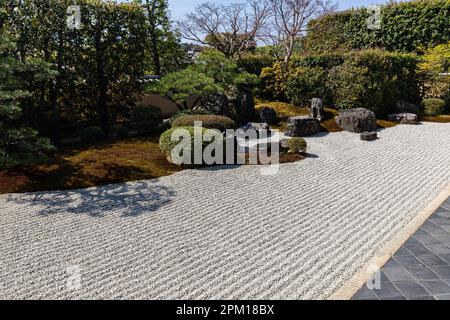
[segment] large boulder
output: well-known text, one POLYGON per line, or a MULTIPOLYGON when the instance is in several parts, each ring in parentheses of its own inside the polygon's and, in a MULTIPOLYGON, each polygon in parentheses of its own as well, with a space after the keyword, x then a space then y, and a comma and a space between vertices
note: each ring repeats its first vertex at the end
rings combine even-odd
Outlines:
POLYGON ((357 133, 377 131, 377 125, 375 113, 367 109, 363 108, 356 108, 342 111, 338 117, 336 117, 336 122, 340 128, 346 131, 357 133))
POLYGON ((417 105, 400 100, 396 102, 396 105, 394 109, 394 113, 407 113, 418 114, 420 113, 420 109, 417 105))
POLYGON ((417 114, 409 113, 395 113, 397 114, 392 114, 388 115, 388 120, 393 122, 397 122, 401 124, 418 124, 418 118, 417 114))
POLYGON ((320 122, 316 119, 311 117, 305 116, 298 116, 289 118, 287 127, 285 133, 286 136, 293 137, 302 137, 312 135, 317 133, 321 131, 320 122))
POLYGON ((324 115, 324 113, 323 100, 319 98, 314 98, 311 100, 310 117, 317 119, 320 123, 325 118, 324 115))

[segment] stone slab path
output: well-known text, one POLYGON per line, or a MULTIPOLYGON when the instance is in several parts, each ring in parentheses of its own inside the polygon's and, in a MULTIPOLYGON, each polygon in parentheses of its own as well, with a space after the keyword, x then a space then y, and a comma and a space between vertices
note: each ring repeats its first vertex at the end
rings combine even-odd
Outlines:
POLYGON ((395 254, 382 268, 379 288, 369 289, 366 285, 355 294, 352 300, 450 300, 450 196, 405 244, 395 254))
POLYGON ((101 299, 325 299, 337 290, 367 262, 383 244, 394 236, 450 183, 450 124, 425 124, 417 126, 403 125, 381 131, 376 142, 362 142, 358 135, 342 132, 308 138, 310 157, 298 163, 282 165, 278 175, 263 176, 258 166, 226 167, 203 170, 190 170, 159 179, 81 190, 0 196, 0 299, 64 299, 68 298, 101 299))

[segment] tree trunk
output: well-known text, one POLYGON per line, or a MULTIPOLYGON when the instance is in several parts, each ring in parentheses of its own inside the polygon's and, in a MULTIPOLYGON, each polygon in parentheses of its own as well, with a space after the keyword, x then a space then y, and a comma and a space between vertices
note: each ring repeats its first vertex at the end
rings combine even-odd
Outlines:
POLYGON ((156 23, 154 15, 155 15, 155 9, 156 1, 154 1, 152 5, 149 2, 149 0, 146 0, 148 17, 149 21, 149 28, 151 47, 152 54, 155 71, 156 75, 161 75, 162 71, 161 70, 161 65, 159 52, 157 34, 157 30, 156 23))

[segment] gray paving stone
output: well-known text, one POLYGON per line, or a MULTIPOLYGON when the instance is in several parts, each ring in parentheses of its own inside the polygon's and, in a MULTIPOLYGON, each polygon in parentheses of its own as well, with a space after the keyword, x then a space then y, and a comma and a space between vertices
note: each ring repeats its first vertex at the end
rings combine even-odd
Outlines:
POLYGON ((440 255, 445 255, 450 254, 450 247, 447 246, 443 244, 434 244, 432 245, 427 245, 426 247, 432 251, 434 253, 440 255))
POLYGON ((436 300, 448 300, 446 301, 450 300, 450 292, 449 294, 445 294, 435 295, 436 300))
POLYGON ((396 267, 384 268, 382 270, 387 277, 390 281, 402 281, 411 280, 412 282, 413 278, 412 275, 407 272, 404 268, 399 266, 400 267, 396 267))
POLYGON ((428 280, 419 282, 433 295, 443 294, 447 294, 450 293, 450 286, 445 282, 441 280, 428 280))
POLYGON ((414 256, 399 256, 401 257, 396 257, 395 260, 397 263, 406 268, 411 267, 424 267, 424 264, 414 256))
POLYGON ((443 218, 450 219, 450 211, 446 210, 443 209, 445 208, 440 208, 436 213, 437 216, 443 218))
POLYGON ((407 300, 407 298, 403 296, 398 296, 396 297, 390 297, 380 299, 382 300, 392 300, 396 301, 407 300))
POLYGON ((415 268, 407 268, 407 271, 417 280, 438 280, 440 279, 439 276, 428 268, 426 267, 417 267, 415 268))
POLYGON ((409 256, 413 254, 409 251, 409 250, 402 246, 395 254, 394 257, 399 256, 409 256))
POLYGON ((427 233, 423 234, 414 234, 413 237, 415 239, 420 243, 425 245, 430 244, 439 244, 440 242, 439 240, 427 233))
POLYGON ((448 266, 431 266, 430 269, 435 273, 442 279, 450 280, 450 266, 446 265, 448 266))
POLYGON ((430 294, 422 285, 415 281, 403 281, 399 282, 393 282, 393 283, 402 293, 402 294, 408 298, 419 297, 427 296, 431 296, 430 294))
POLYGON ((376 295, 378 297, 381 299, 399 297, 403 296, 401 292, 390 282, 382 282, 381 285, 380 289, 373 289, 373 291, 376 295))
MULTIPOLYGON (((383 267, 389 268, 392 267, 398 267, 400 266, 398 262, 392 258, 388 260, 383 267)), ((399 258, 402 257, 407 257, 409 256, 399 256, 399 258)), ((414 257, 410 255, 409 257, 410 257, 414 257)))
POLYGON ((450 254, 443 254, 439 255, 443 260, 445 260, 450 266, 450 254))
POLYGON ((378 299, 374 292, 365 285, 353 296, 352 300, 362 300, 373 299, 377 300, 378 299))
POLYGON ((417 242, 416 244, 412 244, 406 247, 412 254, 416 256, 422 254, 428 254, 432 253, 431 250, 430 250, 423 245, 417 242))
POLYGON ((428 219, 433 223, 440 226, 441 225, 450 225, 450 219, 443 218, 436 215, 433 216, 428 219))
POLYGON ((441 258, 437 255, 433 254, 422 254, 417 256, 416 256, 419 260, 425 264, 425 266, 443 266, 448 265, 446 261, 441 258))
POLYGON ((447 232, 443 230, 442 231, 438 231, 433 233, 432 236, 433 237, 438 240, 445 244, 449 244, 450 242, 450 233, 447 232))
POLYGON ((434 300, 436 299, 432 296, 419 296, 417 297, 413 297, 407 299, 409 300, 413 300, 411 301, 420 300, 434 300))

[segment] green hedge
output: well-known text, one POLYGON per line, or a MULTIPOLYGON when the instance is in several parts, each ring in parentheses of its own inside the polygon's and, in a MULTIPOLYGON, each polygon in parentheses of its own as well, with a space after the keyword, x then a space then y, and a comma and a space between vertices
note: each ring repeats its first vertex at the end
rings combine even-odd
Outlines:
POLYGON ((446 107, 446 103, 444 100, 440 99, 424 99, 422 102, 422 106, 425 114, 431 116, 435 116, 439 115, 444 114, 446 107))
POLYGON ((447 42, 450 38, 450 0, 432 0, 428 1, 413 1, 382 6, 381 16, 382 20, 381 30, 371 30, 367 28, 367 19, 371 14, 364 8, 354 9, 327 15, 310 22, 306 45, 310 53, 318 53, 342 51, 358 49, 381 48, 390 51, 411 52, 415 51, 420 47, 430 47, 447 42))
POLYGON ((236 124, 233 120, 229 118, 224 116, 214 115, 189 115, 185 116, 179 117, 172 122, 172 127, 187 127, 194 126, 194 123, 201 121, 203 128, 212 129, 217 129, 221 131, 224 131, 228 129, 233 129, 238 128, 236 124))

